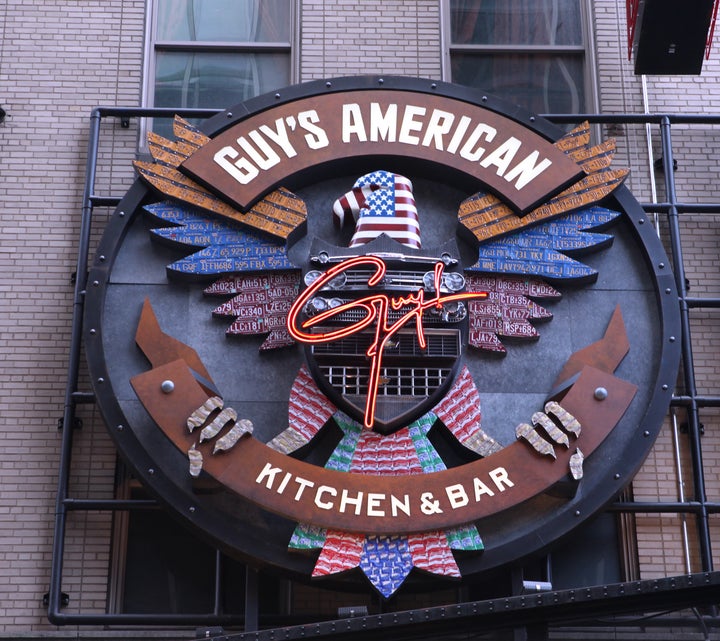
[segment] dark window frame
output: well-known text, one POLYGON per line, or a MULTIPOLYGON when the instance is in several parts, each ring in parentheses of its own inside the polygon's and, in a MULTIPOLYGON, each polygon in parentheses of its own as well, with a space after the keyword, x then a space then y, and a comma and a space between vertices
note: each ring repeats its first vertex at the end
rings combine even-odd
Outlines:
MULTIPOLYGON (((163 39, 158 38, 158 3, 164 0, 149 0, 147 8, 141 104, 146 108, 219 109, 228 107, 232 101, 225 100, 220 104, 201 106, 184 104, 156 106, 157 60, 159 55, 177 53, 200 54, 250 54, 263 56, 281 54, 288 56, 287 81, 280 82, 281 87, 296 82, 297 72, 297 40, 299 31, 298 16, 298 0, 288 0, 289 10, 289 39, 278 41, 246 41, 163 39)), ((155 127, 152 119, 144 119, 140 132, 140 148, 144 151, 147 131, 155 127)), ((170 121, 164 117, 159 125, 160 133, 167 134, 170 130, 170 121)), ((273 86, 266 89, 273 90, 280 87, 273 86)), ((254 97, 248 94, 243 100, 254 97)))
MULTIPOLYGON (((591 28, 592 22, 592 6, 588 0, 577 0, 581 22, 578 32, 580 39, 580 44, 533 44, 520 42, 499 44, 483 43, 474 44, 454 42, 452 36, 452 22, 451 7, 454 0, 442 0, 441 5, 444 41, 443 76, 447 81, 462 84, 462 79, 453 78, 453 57, 463 56, 488 57, 497 58, 505 55, 516 56, 536 56, 541 55, 560 58, 564 57, 569 60, 576 59, 580 61, 583 69, 583 77, 580 89, 583 95, 583 104, 573 105, 573 109, 555 110, 544 107, 536 108, 526 101, 520 101, 524 106, 538 112, 551 113, 575 113, 590 112, 598 110, 597 97, 597 85, 595 63, 594 40, 591 28)), ((512 101, 512 97, 496 91, 497 96, 512 101)), ((476 87, 492 91, 492 87, 476 87)))

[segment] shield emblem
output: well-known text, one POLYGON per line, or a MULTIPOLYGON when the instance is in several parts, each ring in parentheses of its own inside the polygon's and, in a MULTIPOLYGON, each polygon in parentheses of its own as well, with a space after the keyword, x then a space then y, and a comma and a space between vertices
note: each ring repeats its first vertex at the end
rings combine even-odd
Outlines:
MULTIPOLYGON (((341 223, 340 206, 356 215, 357 227, 349 247, 340 248, 315 239, 304 275, 305 289, 299 316, 310 329, 304 341, 308 366, 319 388, 343 411, 369 428, 387 434, 410 424, 438 403, 453 383, 467 339, 467 305, 461 298, 465 283, 458 249, 454 241, 433 250, 421 250, 417 217, 408 223, 398 213, 396 192, 399 176, 387 172, 373 172, 372 190, 360 179, 352 191, 336 201, 334 210, 341 223)), ((402 207, 403 215, 411 208, 402 207)))

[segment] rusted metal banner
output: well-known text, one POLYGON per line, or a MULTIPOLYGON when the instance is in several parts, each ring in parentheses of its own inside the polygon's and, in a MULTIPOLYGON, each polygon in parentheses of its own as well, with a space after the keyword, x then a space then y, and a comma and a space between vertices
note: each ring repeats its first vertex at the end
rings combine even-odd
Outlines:
MULTIPOLYGON (((209 444, 203 444, 204 470, 224 486, 264 508, 295 521, 324 527, 368 534, 399 534, 447 529, 483 518, 518 504, 548 489, 568 474, 571 456, 579 449, 587 456, 600 445, 627 409, 636 391, 636 386, 588 365, 562 400, 562 406, 579 421, 583 429, 568 447, 555 447, 555 458, 540 455, 523 441, 519 441, 486 458, 441 472, 416 476, 376 476, 339 472, 315 466, 281 454, 251 436, 242 437, 232 450, 211 456, 209 444)), ((188 452, 198 439, 186 427, 187 418, 209 398, 183 360, 177 360, 134 377, 131 382, 139 398, 162 431, 183 452, 188 452)))

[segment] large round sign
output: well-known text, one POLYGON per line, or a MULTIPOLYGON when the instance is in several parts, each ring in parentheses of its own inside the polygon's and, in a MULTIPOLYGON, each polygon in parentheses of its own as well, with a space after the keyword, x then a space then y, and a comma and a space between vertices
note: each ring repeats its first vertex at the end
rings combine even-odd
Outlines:
POLYGON ((422 584, 484 572, 541 550, 601 509, 631 480, 652 445, 667 410, 679 361, 677 293, 668 261, 650 222, 622 182, 627 172, 612 165, 612 142, 590 143, 587 124, 568 132, 497 98, 453 85, 413 79, 364 77, 308 83, 248 101, 214 117, 199 130, 178 118, 173 141, 150 135, 151 160, 136 163, 140 176, 111 217, 90 274, 86 301, 85 344, 97 399, 118 449, 146 487, 184 521, 232 555, 303 578, 323 577, 362 587, 368 582, 388 597, 406 582, 422 584))

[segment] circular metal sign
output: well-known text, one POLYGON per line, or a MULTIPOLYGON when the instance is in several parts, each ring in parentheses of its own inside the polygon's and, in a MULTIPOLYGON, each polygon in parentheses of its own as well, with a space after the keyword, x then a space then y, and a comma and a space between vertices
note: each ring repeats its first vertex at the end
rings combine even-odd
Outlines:
POLYGON ((612 143, 590 144, 583 124, 569 133, 498 99, 467 88, 412 79, 362 77, 310 83, 248 101, 210 119, 200 131, 178 120, 175 142, 150 136, 153 161, 136 163, 140 176, 111 217, 90 274, 85 317, 85 345, 98 403, 120 453, 146 487, 184 521, 232 555, 303 578, 326 577, 354 585, 362 575, 386 597, 403 585, 484 572, 541 550, 603 507, 630 481, 651 448, 668 406, 679 361, 677 292, 662 246, 639 205, 621 182, 627 172, 611 166, 612 143))

